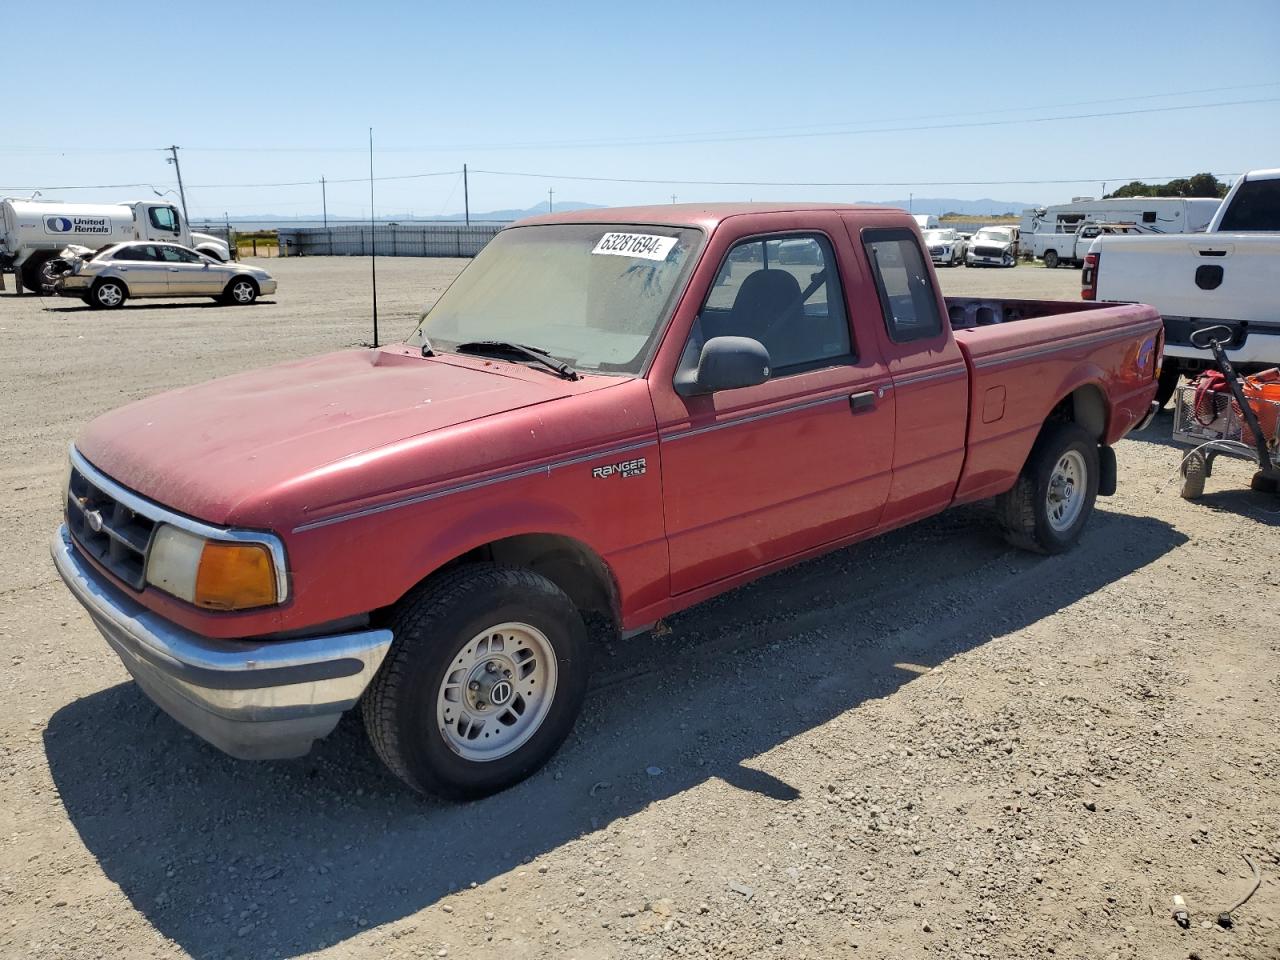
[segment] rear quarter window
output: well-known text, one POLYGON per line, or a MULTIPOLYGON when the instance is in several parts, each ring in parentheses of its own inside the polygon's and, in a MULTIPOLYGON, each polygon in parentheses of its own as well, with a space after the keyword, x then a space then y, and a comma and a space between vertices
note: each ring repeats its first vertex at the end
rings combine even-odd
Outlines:
POLYGON ((934 289, 924 256, 912 232, 904 229, 864 230, 863 241, 871 267, 889 336, 897 344, 938 336, 943 329, 934 289))

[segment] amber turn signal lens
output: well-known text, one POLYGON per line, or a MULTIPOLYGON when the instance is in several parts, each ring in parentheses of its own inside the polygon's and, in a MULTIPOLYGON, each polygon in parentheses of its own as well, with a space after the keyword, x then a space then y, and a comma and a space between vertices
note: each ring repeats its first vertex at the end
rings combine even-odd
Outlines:
POLYGON ((194 601, 197 606, 221 610, 238 610, 270 605, 278 601, 274 570, 269 550, 264 545, 210 541, 205 544, 200 560, 196 580, 194 601))

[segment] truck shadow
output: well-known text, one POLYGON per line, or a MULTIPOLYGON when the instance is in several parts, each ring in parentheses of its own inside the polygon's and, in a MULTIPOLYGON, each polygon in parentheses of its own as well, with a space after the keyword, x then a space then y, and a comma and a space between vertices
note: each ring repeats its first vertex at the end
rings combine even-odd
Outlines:
POLYGON ((197 740, 158 711, 132 684, 121 684, 67 705, 52 718, 45 732, 46 754, 60 797, 89 852, 147 920, 195 957, 291 957, 339 943, 367 928, 393 923, 468 885, 493 879, 561 845, 713 778, 756 795, 763 809, 798 798, 799 788, 750 765, 753 758, 870 700, 886 696, 953 656, 1033 623, 1159 559, 1187 539, 1162 521, 1098 511, 1076 552, 1048 559, 1013 551, 994 536, 980 510, 959 511, 792 568, 674 618, 660 635, 601 645, 591 694, 574 734, 548 768, 504 794, 467 805, 449 805, 413 796, 382 770, 352 716, 305 759, 269 764, 235 762, 197 740))

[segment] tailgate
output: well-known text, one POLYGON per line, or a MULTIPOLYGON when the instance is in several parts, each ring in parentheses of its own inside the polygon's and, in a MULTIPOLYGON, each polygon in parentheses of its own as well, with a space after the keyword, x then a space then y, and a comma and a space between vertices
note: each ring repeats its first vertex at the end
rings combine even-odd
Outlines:
POLYGON ((1276 296, 1275 268, 1280 261, 1280 237, 1257 234, 1192 234, 1163 236, 1105 237, 1099 242, 1098 301, 1151 304, 1165 317, 1218 319, 1280 324, 1280 297, 1276 296))

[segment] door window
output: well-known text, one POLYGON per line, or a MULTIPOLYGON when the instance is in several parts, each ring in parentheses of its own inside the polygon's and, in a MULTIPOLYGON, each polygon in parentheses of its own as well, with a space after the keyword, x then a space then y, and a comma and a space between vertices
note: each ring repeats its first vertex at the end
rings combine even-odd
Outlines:
POLYGON ((863 240, 871 265, 888 333, 894 342, 903 343, 933 337, 943 332, 934 289, 925 262, 913 233, 903 229, 863 231, 863 240))
POLYGON ((175 209, 167 206, 157 206, 150 208, 149 215, 152 226, 159 230, 175 233, 179 233, 179 218, 175 209))
POLYGON ((853 347, 835 260, 829 241, 819 234, 749 239, 734 246, 725 258, 691 332, 681 364, 682 371, 695 369, 705 341, 718 336, 747 337, 761 342, 769 352, 772 378, 853 360, 853 347))
POLYGON ((203 262, 202 258, 198 255, 192 252, 179 247, 173 247, 168 246, 160 248, 163 259, 168 262, 185 263, 194 263, 198 264, 203 262))

